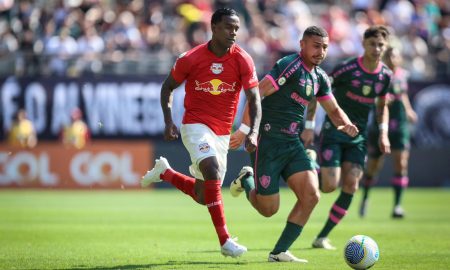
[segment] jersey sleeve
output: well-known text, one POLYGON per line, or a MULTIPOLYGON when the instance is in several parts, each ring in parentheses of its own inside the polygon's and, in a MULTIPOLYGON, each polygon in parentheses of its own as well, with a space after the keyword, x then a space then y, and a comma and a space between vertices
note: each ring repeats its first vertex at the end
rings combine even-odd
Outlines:
POLYGON ((410 74, 407 70, 401 69, 401 74, 402 78, 401 85, 402 92, 406 92, 406 94, 409 90, 408 79, 409 81, 410 74))
POLYGON ((393 76, 392 72, 385 72, 385 77, 384 86, 380 92, 379 92, 377 96, 381 98, 386 98, 391 94, 392 94, 390 90, 392 88, 391 86, 392 80, 392 76, 393 76))
POLYGON ((277 91, 278 91, 280 87, 284 84, 285 84, 286 80, 283 76, 281 79, 281 75, 283 70, 282 66, 283 64, 283 58, 278 60, 269 72, 265 77, 266 78, 271 81, 272 84, 277 91))
POLYGON ((320 70, 318 73, 318 77, 319 89, 316 95, 318 101, 322 101, 330 98, 333 96, 332 93, 331 82, 327 74, 324 72, 320 70))
POLYGON ((240 60, 241 64, 241 80, 243 88, 246 90, 250 89, 254 87, 258 86, 258 79, 255 66, 251 56, 244 52, 240 55, 242 56, 240 60))
POLYGON ((345 77, 344 79, 345 74, 344 67, 345 66, 345 62, 336 66, 330 74, 329 77, 331 81, 332 87, 337 88, 335 87, 345 81, 345 77))
POLYGON ((188 76, 191 64, 190 65, 189 59, 186 55, 186 53, 183 53, 178 57, 171 70, 171 74, 174 79, 179 83, 182 83, 187 77, 188 76))

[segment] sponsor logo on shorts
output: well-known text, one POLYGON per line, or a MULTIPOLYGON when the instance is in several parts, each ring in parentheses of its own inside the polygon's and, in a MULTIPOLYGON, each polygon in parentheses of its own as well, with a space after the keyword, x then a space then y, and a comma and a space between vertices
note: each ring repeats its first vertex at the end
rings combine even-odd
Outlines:
POLYGON ((271 128, 271 125, 268 123, 264 125, 264 129, 267 133, 271 128))
POLYGON ((331 149, 327 149, 323 151, 322 154, 323 158, 328 161, 332 158, 333 154, 333 151, 331 149))
POLYGON ((259 180, 259 181, 263 188, 267 188, 270 184, 271 180, 271 177, 269 176, 264 175, 260 177, 259 180))
POLYGON ((199 145, 199 148, 200 152, 205 153, 209 152, 210 148, 209 144, 207 143, 203 143, 199 145))

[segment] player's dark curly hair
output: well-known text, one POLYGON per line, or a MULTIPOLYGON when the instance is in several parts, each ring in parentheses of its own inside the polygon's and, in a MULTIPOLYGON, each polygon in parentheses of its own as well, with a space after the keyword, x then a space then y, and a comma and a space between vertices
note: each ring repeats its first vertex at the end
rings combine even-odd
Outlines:
POLYGON ((310 26, 305 30, 303 34, 303 38, 313 36, 328 37, 328 33, 327 32, 324 28, 317 26, 310 26))
POLYGON ((386 39, 388 38, 390 34, 388 28, 382 25, 375 25, 370 27, 364 32, 364 39, 367 39, 373 37, 377 37, 381 35, 384 39, 386 39))
POLYGON ((222 19, 222 16, 238 16, 237 12, 233 9, 229 8, 219 8, 221 9, 217 9, 212 16, 211 21, 211 25, 219 23, 222 19))

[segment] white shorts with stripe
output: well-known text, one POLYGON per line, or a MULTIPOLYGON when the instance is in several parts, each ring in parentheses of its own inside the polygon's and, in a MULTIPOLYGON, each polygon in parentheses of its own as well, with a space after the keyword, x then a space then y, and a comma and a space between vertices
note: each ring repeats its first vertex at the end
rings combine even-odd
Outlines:
POLYGON ((182 124, 180 130, 183 143, 188 152, 189 152, 192 164, 189 168, 190 174, 197 179, 204 180, 204 178, 199 168, 199 163, 204 159, 208 157, 215 156, 219 165, 219 175, 223 184, 227 166, 227 157, 230 139, 230 135, 217 135, 207 126, 203 124, 182 124))

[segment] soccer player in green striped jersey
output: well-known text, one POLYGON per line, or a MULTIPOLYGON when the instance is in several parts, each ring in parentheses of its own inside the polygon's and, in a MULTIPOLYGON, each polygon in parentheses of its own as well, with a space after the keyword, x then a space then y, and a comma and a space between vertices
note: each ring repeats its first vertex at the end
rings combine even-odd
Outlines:
MULTIPOLYGON (((389 33, 385 26, 372 26, 365 31, 363 39, 364 56, 353 58, 337 66, 331 74, 332 84, 334 89, 333 93, 339 105, 361 132, 355 137, 351 137, 339 131, 327 115, 321 129, 319 152, 320 170, 320 189, 326 193, 334 191, 341 184, 341 192, 331 209, 327 220, 323 228, 317 236, 313 243, 314 248, 335 249, 331 244, 328 235, 346 214, 363 173, 367 153, 366 140, 366 128, 370 110, 376 105, 377 119, 380 128, 379 145, 381 153, 390 153, 390 145, 387 133, 388 122, 387 95, 392 76, 392 72, 381 60, 387 45, 389 33)), ((314 117, 314 111, 308 110, 307 120, 311 121, 314 117)))
MULTIPOLYGON (((417 116, 410 103, 407 91, 408 89, 408 72, 400 66, 402 61, 401 51, 397 48, 389 47, 384 54, 383 60, 394 73, 390 91, 392 97, 389 100, 389 129, 388 134, 391 145, 391 149, 393 161, 394 173, 391 183, 394 190, 394 206, 392 214, 392 218, 403 218, 404 211, 401 205, 402 194, 408 185, 409 181, 408 174, 408 165, 410 142, 409 122, 413 123, 417 121, 417 116)), ((376 181, 376 178, 383 164, 384 157, 377 147, 377 142, 379 134, 379 129, 374 118, 369 126, 368 141, 368 158, 362 184, 364 193, 359 213, 362 218, 366 215, 369 191, 376 181)))
MULTIPOLYGON (((325 30, 317 26, 307 27, 300 43, 302 52, 289 55, 279 60, 259 84, 260 94, 262 98, 262 117, 259 132, 257 150, 251 154, 252 167, 246 166, 242 169, 237 179, 233 181, 230 187, 231 194, 236 197, 245 191, 246 197, 253 207, 263 216, 269 217, 275 214, 280 206, 279 182, 280 176, 284 179, 288 186, 296 195, 297 201, 289 215, 284 229, 268 258, 269 262, 295 262, 306 263, 306 259, 300 259, 291 254, 288 249, 300 235, 302 230, 319 199, 318 180, 312 161, 307 154, 304 146, 300 139, 300 131, 303 127, 303 115, 308 104, 315 96, 330 117, 330 121, 342 132, 348 136, 353 137, 357 135, 358 130, 339 106, 331 92, 331 85, 327 74, 318 66, 326 56, 329 38, 325 30)), ((245 126, 250 123, 248 114, 246 109, 243 122, 244 126, 232 135, 230 142, 230 147, 235 148, 241 145, 249 128, 245 126)))

